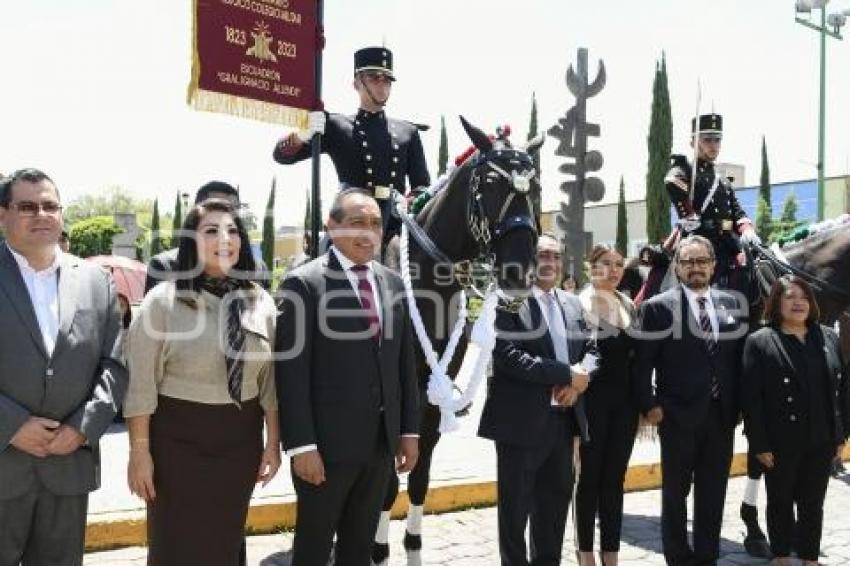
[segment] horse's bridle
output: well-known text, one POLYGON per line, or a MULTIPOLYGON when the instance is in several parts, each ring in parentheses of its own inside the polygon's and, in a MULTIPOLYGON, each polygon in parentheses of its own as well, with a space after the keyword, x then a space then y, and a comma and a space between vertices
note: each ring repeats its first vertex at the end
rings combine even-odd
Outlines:
MULTIPOLYGON (((495 256, 492 245, 514 229, 528 229, 537 234, 536 225, 531 217, 533 206, 530 195, 531 182, 536 175, 532 162, 527 153, 513 149, 492 149, 485 153, 478 153, 471 164, 472 172, 470 177, 466 211, 467 227, 478 248, 478 258, 474 260, 464 260, 455 262, 442 252, 413 218, 404 213, 400 214, 402 221, 424 252, 436 263, 452 265, 455 278, 460 285, 480 297, 485 296, 482 287, 486 290, 495 280, 495 256), (509 181, 512 190, 501 207, 495 221, 491 223, 484 209, 481 178, 484 166, 493 171, 486 174, 500 176, 509 181), (510 205, 518 195, 527 199, 529 215, 507 215, 510 205), (513 169, 509 172, 495 161, 506 159, 525 163, 530 166, 520 172, 513 169), (484 285, 479 288, 479 282, 483 279, 484 285)), ((515 312, 524 300, 521 296, 512 298, 503 295, 500 308, 515 312)))
MULTIPOLYGON (((533 163, 527 153, 510 148, 505 149, 492 149, 485 153, 479 153, 474 159, 470 178, 466 214, 468 231, 478 246, 478 258, 474 261, 466 260, 455 264, 455 274, 459 283, 480 297, 484 294, 478 286, 479 278, 485 280, 484 289, 488 288, 496 279, 494 244, 512 230, 519 229, 527 229, 536 234, 536 225, 531 216, 534 209, 530 194, 531 183, 536 175, 533 163), (482 171, 486 168, 490 169, 485 178, 489 179, 491 175, 500 176, 509 182, 511 190, 498 212, 495 221, 491 222, 484 208, 482 188, 482 171), (517 196, 525 198, 528 206, 529 215, 508 215, 508 210, 517 196), (528 165, 521 172, 516 169, 507 170, 498 164, 496 160, 506 160, 528 165), (474 262, 480 267, 476 273, 474 262)), ((524 297, 510 297, 503 293, 499 307, 515 313, 524 301, 524 297)), ((485 184, 493 181, 485 180, 485 184)))
POLYGON ((527 154, 513 149, 493 149, 485 154, 479 154, 472 165, 466 216, 470 234, 476 242, 481 254, 489 252, 492 243, 514 229, 526 228, 536 233, 536 226, 530 215, 519 215, 507 217, 507 213, 514 199, 519 195, 526 198, 529 212, 533 215, 533 205, 530 194, 531 182, 536 175, 533 164, 527 154), (483 206, 481 187, 481 169, 485 166, 489 167, 495 174, 504 178, 509 182, 512 189, 502 206, 492 226, 483 206), (509 173, 494 160, 507 158, 513 161, 519 161, 524 157, 529 167, 521 172, 514 169, 509 173))

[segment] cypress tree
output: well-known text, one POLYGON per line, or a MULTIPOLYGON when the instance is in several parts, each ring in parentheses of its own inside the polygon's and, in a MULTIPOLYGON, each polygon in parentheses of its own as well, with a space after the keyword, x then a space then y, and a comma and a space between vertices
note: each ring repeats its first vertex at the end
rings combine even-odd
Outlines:
POLYGON ((447 171, 448 157, 449 159, 448 148, 447 134, 444 116, 441 116, 441 127, 440 142, 438 156, 438 176, 442 175, 447 171))
POLYGON ((150 254, 151 257, 158 254, 162 251, 163 245, 160 234, 160 218, 158 206, 158 199, 155 199, 153 209, 151 223, 151 231, 150 254))
POLYGON ((312 226, 312 211, 310 190, 307 188, 306 195, 306 200, 304 220, 303 224, 305 233, 310 233, 312 226))
POLYGON ((623 257, 627 257, 628 249, 628 224, 625 194, 624 178, 621 176, 617 214, 616 247, 623 257))
POLYGON ((275 226, 274 219, 275 196, 276 184, 276 177, 273 178, 264 217, 263 224, 261 248, 262 257, 268 269, 273 269, 274 265, 275 226))
POLYGON ((772 215, 771 192, 769 166, 766 147, 766 142, 763 135, 762 146, 762 166, 760 180, 760 184, 756 215, 756 229, 758 234, 766 241, 770 236, 772 225, 772 215))
MULTIPOLYGON (((538 184, 532 187, 531 196, 532 204, 534 208, 533 213, 539 224, 540 218, 542 211, 542 184, 539 184, 541 173, 540 152, 536 152, 532 157, 537 174, 538 184)), ((528 132, 527 139, 530 140, 538 135, 538 112, 535 92, 532 95, 532 102, 528 132)))
POLYGON ((669 168, 672 145, 672 119, 666 65, 666 56, 662 54, 661 63, 657 64, 654 82, 649 133, 647 138, 648 152, 648 167, 646 182, 647 232, 649 243, 657 243, 663 240, 671 231, 670 210, 670 202, 664 184, 664 178, 669 168))
POLYGON ((179 234, 182 227, 182 206, 180 192, 177 191, 174 209, 174 212, 172 224, 171 247, 177 247, 179 240, 179 234))

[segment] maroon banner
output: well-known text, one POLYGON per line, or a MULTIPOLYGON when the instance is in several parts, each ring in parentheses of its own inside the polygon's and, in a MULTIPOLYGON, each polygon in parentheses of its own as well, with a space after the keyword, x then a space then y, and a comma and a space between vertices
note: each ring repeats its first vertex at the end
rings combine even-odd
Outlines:
POLYGON ((316 106, 316 88, 315 61, 317 45, 317 0, 193 0, 194 29, 192 78, 188 95, 189 103, 197 109, 232 114, 274 123, 304 127, 307 112, 316 106))

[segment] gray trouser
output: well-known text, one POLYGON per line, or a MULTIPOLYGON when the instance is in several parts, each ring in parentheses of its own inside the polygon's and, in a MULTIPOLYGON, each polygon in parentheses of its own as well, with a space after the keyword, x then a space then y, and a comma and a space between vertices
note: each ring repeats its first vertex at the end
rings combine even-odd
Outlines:
POLYGON ((78 566, 82 564, 83 556, 88 495, 60 496, 47 491, 37 480, 31 489, 19 497, 0 501, 0 566, 78 566))

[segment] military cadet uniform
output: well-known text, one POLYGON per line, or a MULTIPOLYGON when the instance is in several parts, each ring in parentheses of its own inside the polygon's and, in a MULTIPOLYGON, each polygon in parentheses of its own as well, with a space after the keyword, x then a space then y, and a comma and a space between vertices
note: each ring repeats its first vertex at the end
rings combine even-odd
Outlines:
MULTIPOLYGON (((729 179, 718 175, 713 162, 701 159, 697 163, 693 202, 688 192, 670 181, 674 177, 683 180, 690 189, 693 167, 684 155, 671 155, 671 166, 665 184, 669 196, 679 218, 683 236, 694 234, 706 237, 713 244, 717 260, 713 282, 723 288, 735 288, 745 292, 743 278, 733 276, 739 269, 738 255, 742 250, 739 237, 744 228, 750 228, 752 223, 739 203, 729 179)), ((714 113, 700 116, 698 133, 720 135, 722 131, 722 117, 714 113)), ((692 119, 692 132, 696 133, 696 120, 692 119)))
MULTIPOLYGON (((430 186, 430 180, 419 130, 427 127, 387 117, 384 111, 374 113, 361 109, 354 115, 328 113, 325 131, 321 138, 321 151, 328 154, 333 161, 341 187, 358 187, 370 190, 378 202, 384 219, 385 241, 398 232, 398 219, 391 220, 390 196, 393 188, 402 195, 406 194, 406 179, 413 189, 430 186)), ((378 71, 395 80, 392 70, 392 52, 387 48, 371 47, 358 50, 355 54, 354 74, 364 71, 378 71)), ((273 158, 281 164, 292 164, 308 158, 312 155, 311 143, 305 143, 298 148, 285 138, 275 147, 273 158)))

